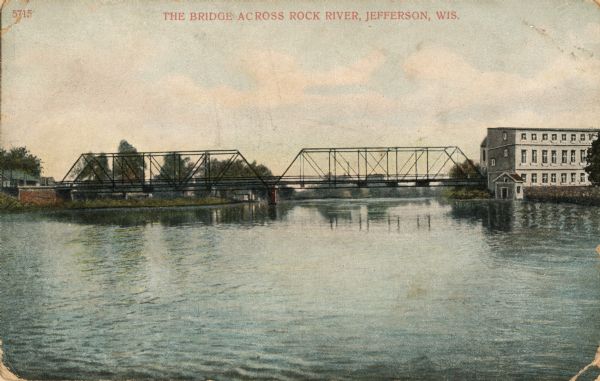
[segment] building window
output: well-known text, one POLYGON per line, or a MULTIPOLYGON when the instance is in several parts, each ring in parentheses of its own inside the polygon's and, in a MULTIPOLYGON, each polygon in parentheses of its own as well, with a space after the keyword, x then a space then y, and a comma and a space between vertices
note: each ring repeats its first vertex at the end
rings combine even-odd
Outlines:
POLYGON ((567 175, 566 173, 562 173, 561 176, 561 183, 563 183, 563 184, 567 182, 567 175))
POLYGON ((557 162, 557 152, 556 150, 552 150, 551 153, 551 162, 554 164, 558 163, 557 162))
POLYGON ((589 134, 589 139, 590 141, 594 139, 594 134, 589 134))
POLYGON ((585 183, 586 181, 586 175, 585 173, 581 173, 580 176, 580 181, 581 183, 585 183))
POLYGON ((503 140, 506 141, 507 139, 507 132, 503 132, 503 140))
POLYGON ((575 150, 571 150, 571 163, 575 163, 576 159, 576 152, 575 150))
POLYGON ((527 150, 521 150, 521 163, 524 164, 526 163, 527 159, 527 150))
POLYGON ((521 186, 517 186, 516 189, 516 193, 519 194, 520 194, 521 190, 521 186))
POLYGON ((542 183, 548 183, 548 175, 547 173, 543 173, 542 176, 542 183))
POLYGON ((545 133, 543 134, 542 135, 542 141, 544 141, 548 140, 548 135, 549 134, 545 133))
POLYGON ((561 136, 561 140, 564 141, 568 140, 567 139, 567 134, 562 134, 561 136))
POLYGON ((554 141, 558 140, 557 139, 557 134, 552 134, 552 138, 550 138, 554 141))
POLYGON ((532 132, 531 139, 532 140, 534 141, 537 140, 537 134, 533 133, 532 132))
POLYGON ((486 149, 482 150, 482 161, 485 162, 486 160, 486 150, 484 150, 486 149))
POLYGON ((506 159, 508 156, 508 149, 505 148, 503 151, 503 155, 506 159))
POLYGON ((576 181, 576 173, 572 172, 574 173, 571 173, 571 183, 575 183, 576 181))
POLYGON ((548 163, 548 151, 546 150, 542 150, 542 163, 544 164, 548 163))
POLYGON ((556 183, 557 177, 556 173, 552 173, 551 176, 551 181, 552 183, 556 183))
POLYGON ((531 182, 533 183, 537 183, 537 174, 535 173, 533 173, 531 177, 531 182))
POLYGON ((571 141, 575 141, 576 139, 576 134, 571 134, 571 141))
POLYGON ((567 163, 568 159, 568 151, 566 150, 562 150, 562 163, 565 164, 567 163))
POLYGON ((521 136, 521 140, 526 140, 526 133, 522 133, 521 136))
POLYGON ((522 178, 523 182, 526 182, 527 180, 527 174, 523 173, 519 176, 522 178))
POLYGON ((587 150, 582 150, 580 151, 581 159, 580 157, 581 163, 586 163, 587 159, 587 150))
POLYGON ((585 141, 585 134, 581 134, 580 136, 580 140, 583 141, 585 141))
POLYGON ((533 163, 537 163, 537 150, 532 150, 532 154, 531 161, 533 163))
POLYGON ((495 158, 492 158, 491 161, 491 165, 493 168, 496 164, 496 162, 495 158))

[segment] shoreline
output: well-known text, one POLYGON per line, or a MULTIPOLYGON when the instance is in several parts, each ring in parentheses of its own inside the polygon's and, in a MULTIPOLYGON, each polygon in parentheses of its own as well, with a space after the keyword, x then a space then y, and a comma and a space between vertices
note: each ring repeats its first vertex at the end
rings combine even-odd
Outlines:
POLYGON ((550 203, 561 204, 573 204, 587 206, 600 206, 600 187, 596 186, 575 186, 571 187, 549 186, 543 187, 530 187, 524 188, 524 198, 526 201, 550 203))
POLYGON ((3 358, 2 342, 0 340, 0 381, 25 381, 24 379, 20 378, 4 365, 3 358))
POLYGON ((0 214, 5 213, 56 211, 81 210, 129 209, 152 208, 166 208, 189 207, 214 206, 234 205, 244 203, 251 203, 256 201, 249 201, 231 200, 223 198, 210 197, 204 198, 185 198, 163 199, 101 199, 91 200, 71 201, 42 205, 31 203, 23 203, 12 197, 0 194, 0 214))

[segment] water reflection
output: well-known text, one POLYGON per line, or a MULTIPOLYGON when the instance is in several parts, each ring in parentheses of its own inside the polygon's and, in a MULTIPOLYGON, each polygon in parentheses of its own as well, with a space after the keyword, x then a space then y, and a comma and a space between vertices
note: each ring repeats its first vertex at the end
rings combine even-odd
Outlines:
POLYGON ((96 226, 114 225, 123 227, 140 226, 157 223, 166 226, 175 226, 193 224, 213 225, 224 224, 262 224, 284 218, 291 208, 291 204, 285 204, 275 207, 260 203, 246 203, 240 204, 212 207, 190 207, 156 208, 108 209, 84 210, 69 210, 45 214, 48 219, 60 222, 72 223, 96 226))
POLYGON ((588 363, 600 340, 600 270, 594 248, 599 244, 600 209, 563 205, 490 201, 441 202, 433 199, 389 200, 391 199, 288 202, 272 207, 257 204, 199 208, 69 211, 57 213, 0 216, 0 334, 8 360, 20 375, 34 379, 428 379, 566 379, 588 363))

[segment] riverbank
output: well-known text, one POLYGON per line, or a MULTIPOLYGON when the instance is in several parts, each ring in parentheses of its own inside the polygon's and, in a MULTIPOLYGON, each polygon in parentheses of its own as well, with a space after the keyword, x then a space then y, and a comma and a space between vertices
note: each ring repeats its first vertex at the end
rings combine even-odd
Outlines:
POLYGON ((442 196, 447 199, 454 200, 463 200, 484 199, 488 199, 492 198, 490 192, 484 189, 480 189, 464 188, 460 187, 454 188, 447 188, 442 192, 442 196))
POLYGON ((544 186, 542 187, 528 187, 524 189, 524 196, 526 200, 531 201, 558 203, 570 203, 589 206, 600 206, 600 187, 588 186, 560 187, 544 186))
POLYGON ((4 365, 3 360, 2 342, 0 340, 0 381, 24 381, 13 373, 4 365))
POLYGON ((133 199, 101 199, 89 200, 69 201, 57 203, 50 205, 38 205, 19 202, 16 198, 0 193, 0 212, 37 211, 35 210, 94 209, 123 208, 150 208, 163 207, 206 206, 232 204, 241 202, 222 198, 213 197, 195 198, 183 198, 165 199, 155 198, 133 199))

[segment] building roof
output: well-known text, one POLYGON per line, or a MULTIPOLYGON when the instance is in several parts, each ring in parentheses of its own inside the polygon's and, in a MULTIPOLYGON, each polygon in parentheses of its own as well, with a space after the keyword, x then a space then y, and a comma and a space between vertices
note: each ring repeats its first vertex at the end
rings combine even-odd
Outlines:
POLYGON ((556 131, 577 132, 600 132, 600 129, 588 128, 550 128, 528 127, 488 127, 487 130, 516 130, 539 131, 556 131))
POLYGON ((501 174, 493 180, 494 183, 498 181, 501 177, 506 176, 507 176, 512 180, 515 182, 523 182, 523 180, 519 175, 515 173, 504 172, 501 174))
POLYGON ((0 177, 1 177, 5 180, 17 180, 34 181, 38 181, 39 177, 31 175, 21 170, 0 170, 0 177))
POLYGON ((487 139, 488 141, 487 135, 483 140, 481 144, 480 143, 480 147, 486 147, 487 145, 487 139))

